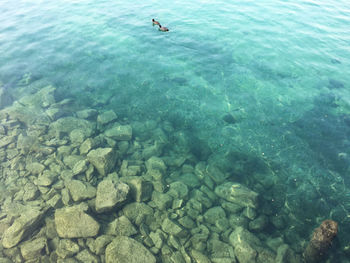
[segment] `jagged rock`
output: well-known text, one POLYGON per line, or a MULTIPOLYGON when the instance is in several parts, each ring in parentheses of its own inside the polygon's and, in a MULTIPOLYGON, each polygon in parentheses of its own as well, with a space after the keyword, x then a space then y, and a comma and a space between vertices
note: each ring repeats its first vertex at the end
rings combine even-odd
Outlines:
POLYGON ((92 150, 88 153, 87 157, 90 163, 94 165, 98 172, 103 176, 107 175, 112 169, 115 165, 116 157, 116 155, 112 148, 97 148, 99 149, 92 150))
POLYGON ((111 128, 105 131, 105 134, 106 136, 115 140, 119 140, 123 141, 124 140, 126 141, 131 140, 132 136, 132 127, 129 125, 117 125, 119 124, 115 125, 111 128))
POLYGON ((80 154, 87 154, 95 145, 95 143, 93 139, 91 138, 87 138, 81 145, 79 149, 80 154))
POLYGON ((41 211, 37 208, 31 208, 33 209, 28 209, 22 213, 22 215, 13 222, 13 223, 5 232, 2 239, 2 245, 6 248, 10 248, 15 246, 22 240, 28 236, 37 229, 37 227, 41 222, 41 220, 44 214, 44 211, 41 211))
POLYGON ((43 254, 48 254, 48 247, 46 238, 42 237, 40 237, 38 238, 33 240, 27 241, 22 244, 20 248, 22 256, 25 260, 31 260, 40 258, 43 254))
POLYGON ((253 220, 249 223, 249 230, 254 231, 260 231, 264 229, 267 225, 268 223, 268 219, 266 215, 260 215, 260 216, 253 220))
POLYGON ((39 186, 49 186, 57 179, 58 175, 55 173, 49 170, 45 170, 42 174, 39 175, 36 181, 36 184, 39 186))
POLYGON ((30 107, 41 107, 46 108, 55 103, 55 94, 54 94, 56 89, 54 86, 50 85, 47 86, 42 88, 37 92, 35 94, 23 96, 19 101, 20 101, 20 103, 30 107))
POLYGON ((129 186, 131 190, 131 194, 136 202, 143 202, 148 200, 151 198, 153 187, 152 183, 144 180, 143 181, 142 177, 136 176, 125 176, 127 177, 122 177, 121 176, 120 181, 124 182, 129 185, 129 186))
POLYGON ((77 145, 78 145, 84 142, 84 141, 88 136, 84 130, 78 129, 74 129, 69 133, 69 137, 72 144, 77 145))
POLYGON ((61 238, 80 238, 93 237, 97 235, 100 227, 97 221, 89 215, 85 213, 83 209, 79 206, 74 206, 70 207, 66 207, 55 211, 55 218, 56 230, 58 234, 61 238))
POLYGON ((182 182, 178 181, 174 182, 169 185, 169 189, 168 194, 175 198, 184 199, 188 197, 188 189, 187 185, 182 182))
POLYGON ((63 163, 71 169, 73 169, 76 164, 77 163, 82 160, 84 160, 84 157, 79 155, 67 155, 69 156, 64 156, 63 161, 63 163))
POLYGON ((193 258, 195 262, 206 263, 211 263, 211 262, 208 257, 203 254, 200 252, 196 250, 192 249, 191 252, 192 258, 193 258))
POLYGON ((164 210, 170 207, 172 203, 173 199, 169 194, 165 194, 155 191, 153 191, 152 198, 152 200, 155 204, 159 210, 164 210))
POLYGON ((69 180, 71 181, 66 181, 65 184, 69 191, 73 200, 73 201, 78 202, 86 199, 90 199, 95 197, 96 195, 96 189, 91 185, 87 182, 83 182, 78 180, 69 180))
POLYGON ((106 232, 107 235, 120 236, 131 236, 137 233, 137 231, 135 228, 126 216, 122 216, 115 219, 115 220, 108 224, 106 232))
POLYGON ((15 138, 17 137, 11 136, 3 136, 0 140, 0 148, 4 147, 10 144, 15 141, 15 138))
POLYGON ((107 247, 105 253, 105 259, 106 263, 124 262, 139 263, 145 263, 143 262, 151 263, 155 263, 156 259, 151 252, 146 249, 143 245, 135 240, 128 237, 120 236, 114 239, 107 247))
POLYGON ((112 210, 113 208, 119 204, 123 203, 126 199, 130 189, 128 185, 120 182, 115 184, 111 179, 105 179, 99 183, 97 189, 95 207, 97 212, 100 213, 112 210))
POLYGON ((229 262, 236 262, 234 252, 234 250, 232 246, 228 244, 217 239, 210 239, 208 242, 207 249, 211 256, 211 258, 224 258, 232 260, 229 262))
POLYGON ((215 189, 215 193, 220 197, 228 201, 239 205, 243 207, 250 207, 255 208, 259 205, 257 200, 258 194, 255 192, 242 185, 237 183, 227 182, 216 187, 215 189))
POLYGON ((117 116, 113 110, 108 110, 110 111, 106 111, 99 115, 98 114, 97 121, 98 123, 102 125, 105 125, 114 121, 117 119, 117 116))
POLYGON ((23 200, 24 202, 33 200, 37 198, 39 194, 38 188, 34 184, 29 182, 25 185, 23 191, 24 189, 23 200))

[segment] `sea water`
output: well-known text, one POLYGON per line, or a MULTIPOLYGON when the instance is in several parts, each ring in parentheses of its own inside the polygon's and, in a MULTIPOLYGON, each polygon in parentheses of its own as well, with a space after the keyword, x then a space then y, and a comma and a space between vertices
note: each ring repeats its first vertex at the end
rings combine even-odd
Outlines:
MULTIPOLYGON (((145 155, 134 153, 152 145, 163 145, 153 154, 165 160, 174 155, 184 161, 178 167, 167 162, 168 169, 163 178, 168 183, 178 180, 174 173, 186 170, 182 166, 195 168, 198 163, 213 164, 226 175, 225 181, 237 182, 259 193, 259 207, 256 213, 268 217, 268 224, 258 231, 265 239, 279 237, 297 253, 301 254, 313 230, 325 219, 333 219, 339 223, 338 241, 333 246, 333 262, 345 262, 349 251, 350 211, 350 140, 350 6, 346 0, 246 1, 197 0, 191 1, 107 1, 77 0, 45 1, 23 0, 16 1, 0 0, 0 78, 2 90, 1 107, 5 110, 18 104, 33 108, 35 102, 23 103, 23 97, 36 94, 49 84, 55 87, 55 102, 67 101, 58 105, 59 114, 49 116, 51 122, 66 116, 76 116, 76 112, 82 110, 96 110, 98 114, 112 110, 116 113, 118 122, 133 127, 133 137, 128 143, 129 150, 121 154, 113 171, 120 173, 120 163, 124 160, 138 163, 146 161, 145 155), (168 28, 170 32, 160 32, 157 25, 152 25, 152 17, 168 28), (273 216, 281 218, 284 223, 273 223, 273 216)), ((33 157, 34 152, 8 150, 18 147, 15 139, 12 144, 2 146, 2 185, 9 188, 8 167, 14 158, 34 159, 43 164, 46 160, 33 157)), ((29 125, 20 120, 20 132, 13 132, 8 124, 1 136, 31 133, 29 125)), ((48 101, 38 112, 30 110, 33 125, 51 105, 48 101)), ((23 179, 25 167, 12 174, 14 184, 23 179)), ((21 190, 21 184, 17 183, 11 197, 15 199, 15 192, 21 190)), ((93 136, 104 132, 104 128, 99 127, 93 136)), ((6 115, 2 115, 2 124, 7 123, 6 115)), ((3 195, 1 201, 3 206, 7 197, 3 195)), ((97 186, 101 178, 91 182, 97 186)), ((144 164, 140 164, 141 171, 145 172, 144 164)), ((189 184, 190 189, 200 188, 189 184)), ((119 144, 113 148, 121 149, 119 144)))

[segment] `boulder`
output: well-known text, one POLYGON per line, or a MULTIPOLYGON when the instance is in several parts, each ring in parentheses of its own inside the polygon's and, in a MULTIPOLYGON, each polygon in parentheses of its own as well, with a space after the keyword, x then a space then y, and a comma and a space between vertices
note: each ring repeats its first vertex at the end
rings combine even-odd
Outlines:
POLYGON ((40 258, 42 254, 48 254, 48 246, 46 238, 42 237, 36 239, 28 241, 22 244, 20 248, 23 259, 27 260, 31 260, 40 258))
POLYGON ((80 206, 74 206, 70 207, 66 207, 55 211, 55 218, 56 230, 58 234, 61 238, 80 238, 93 237, 97 235, 99 230, 100 226, 96 220, 89 215, 85 213, 83 208, 80 206))
POLYGON ((107 175, 112 169, 114 167, 116 159, 116 155, 112 148, 97 148, 99 149, 92 150, 87 154, 88 159, 92 165, 96 168, 99 173, 103 176, 107 175))
POLYGON ((98 184, 97 189, 95 205, 96 211, 99 213, 106 212, 111 210, 116 206, 122 204, 127 198, 128 193, 130 188, 127 184, 121 182, 115 183, 110 179, 105 179, 98 184))
POLYGON ((130 262, 131 263, 145 263, 143 262, 151 263, 155 263, 156 259, 151 252, 146 249, 142 244, 131 238, 123 236, 117 236, 107 247, 105 253, 105 259, 106 263, 113 263, 117 262, 124 263, 130 262))

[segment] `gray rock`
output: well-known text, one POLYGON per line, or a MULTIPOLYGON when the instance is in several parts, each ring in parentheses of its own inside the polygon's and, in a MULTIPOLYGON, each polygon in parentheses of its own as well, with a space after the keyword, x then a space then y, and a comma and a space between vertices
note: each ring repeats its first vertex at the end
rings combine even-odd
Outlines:
POLYGON ((95 207, 97 212, 99 213, 106 212, 111 210, 116 206, 122 204, 127 198, 130 189, 128 185, 124 183, 120 182, 119 183, 115 183, 110 179, 105 179, 98 184, 96 196, 95 207))
POLYGON ((25 260, 31 260, 40 258, 42 254, 48 254, 48 246, 46 238, 42 237, 36 239, 24 242, 20 247, 21 252, 22 256, 25 260))
POLYGON ((106 263, 113 263, 117 262, 122 263, 145 263, 143 262, 151 263, 155 263, 156 259, 151 252, 146 249, 143 245, 135 240, 128 237, 120 236, 114 239, 107 247, 105 253, 105 259, 106 263))
POLYGON ((108 110, 110 111, 106 111, 99 115, 98 114, 97 121, 98 123, 102 125, 105 125, 114 121, 117 119, 117 116, 113 110, 108 110))
POLYGON ((220 197, 228 201, 242 206, 243 207, 249 207, 256 208, 258 204, 257 198, 258 196, 259 195, 255 192, 242 185, 237 183, 227 182, 216 187, 215 189, 215 193, 220 197))
POLYGON ((56 230, 58 234, 61 238, 80 238, 93 237, 97 235, 100 227, 97 221, 89 215, 85 213, 83 209, 79 206, 74 206, 70 207, 66 207, 55 211, 55 218, 56 230))
POLYGON ((94 165, 98 172, 103 176, 107 175, 112 169, 115 166, 116 156, 112 148, 97 148, 99 149, 92 150, 89 152, 87 156, 90 163, 94 165))
POLYGON ((22 215, 14 221, 12 225, 4 232, 2 239, 2 244, 4 248, 11 248, 15 246, 22 240, 28 236, 37 229, 37 227, 41 222, 41 220, 44 214, 44 211, 41 211, 36 208, 28 209, 22 213, 22 215))
POLYGON ((115 219, 115 220, 108 224, 106 232, 107 235, 120 236, 131 236, 137 234, 137 231, 133 225, 126 216, 122 216, 115 219))
POLYGON ((131 140, 132 136, 132 127, 129 125, 114 125, 113 127, 105 131, 105 134, 106 136, 115 140, 126 141, 131 140))
POLYGON ((127 177, 122 177, 121 176, 120 181, 124 182, 129 185, 129 186, 131 190, 131 194, 136 202, 143 202, 149 200, 151 197, 153 189, 153 186, 151 182, 145 181, 142 177, 136 176, 125 176, 127 177))
POLYGON ((86 182, 84 182, 77 180, 68 180, 70 181, 66 181, 65 184, 68 189, 73 200, 73 201, 78 202, 86 199, 90 199, 95 197, 96 195, 96 190, 93 186, 86 182))
POLYGON ((90 135, 83 130, 79 129, 74 129, 69 133, 69 137, 72 144, 77 145, 77 144, 81 144, 85 141, 84 140, 90 135))
POLYGON ((209 209, 204 213, 204 217, 205 221, 211 224, 215 224, 216 222, 217 221, 221 219, 226 218, 226 216, 225 212, 222 207, 216 206, 218 207, 213 207, 209 209))

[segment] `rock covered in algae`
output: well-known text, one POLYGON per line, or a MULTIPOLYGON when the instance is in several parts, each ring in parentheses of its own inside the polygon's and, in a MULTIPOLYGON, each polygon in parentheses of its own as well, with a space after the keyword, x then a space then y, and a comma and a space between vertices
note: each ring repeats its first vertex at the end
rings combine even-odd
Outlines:
POLYGON ((336 221, 330 220, 324 220, 319 227, 314 230, 312 237, 304 253, 305 262, 309 263, 320 262, 325 258, 327 251, 331 245, 333 240, 336 236, 338 232, 338 225, 336 221))
POLYGON ((89 215, 84 212, 85 208, 78 206, 74 206, 70 207, 66 207, 55 211, 55 218, 56 230, 58 234, 61 238, 78 238, 93 237, 97 235, 100 227, 97 221, 89 215))
POLYGON ((230 202, 235 203, 243 207, 249 207, 256 208, 258 204, 257 199, 258 195, 257 193, 242 185, 237 183, 227 182, 216 187, 215 189, 215 193, 220 197, 230 202))
POLYGON ((126 200, 130 189, 128 185, 124 183, 119 182, 115 184, 111 179, 105 179, 98 184, 96 198, 95 206, 98 213, 106 212, 111 210, 117 205, 122 203, 126 200))
POLYGON ((106 263, 113 263, 117 262, 122 263, 143 263, 145 262, 150 263, 155 263, 156 259, 151 252, 146 249, 142 244, 131 238, 123 236, 119 236, 114 239, 107 247, 105 253, 105 259, 106 263))
POLYGON ((103 176, 107 175, 112 169, 115 165, 116 155, 112 148, 97 148, 99 149, 92 150, 89 152, 87 156, 90 163, 96 168, 99 173, 103 176))
POLYGON ((115 140, 124 140, 126 141, 131 140, 132 136, 132 127, 129 125, 122 125, 116 124, 111 128, 105 131, 105 134, 106 136, 115 140))

